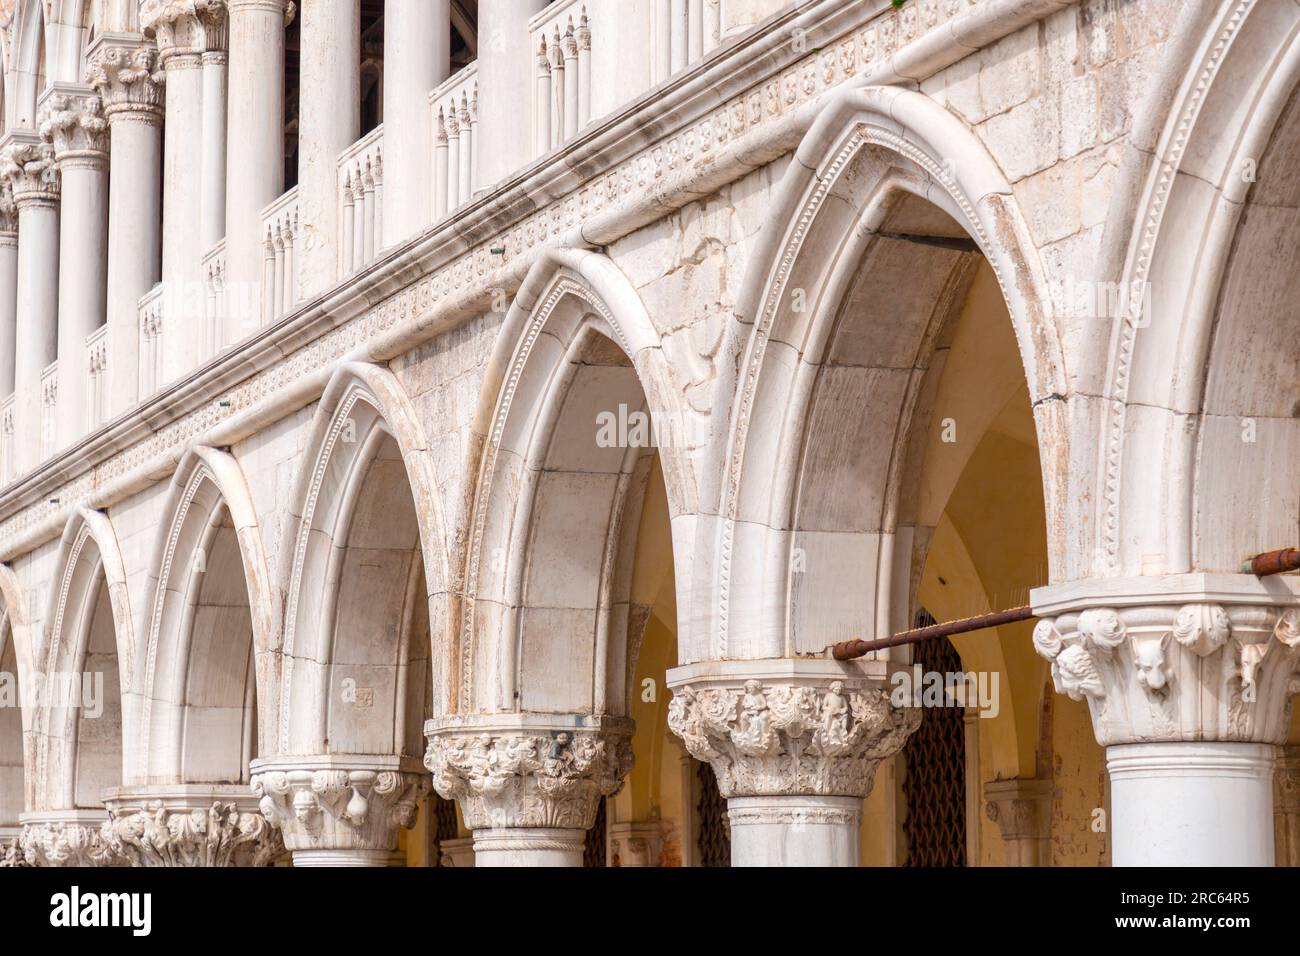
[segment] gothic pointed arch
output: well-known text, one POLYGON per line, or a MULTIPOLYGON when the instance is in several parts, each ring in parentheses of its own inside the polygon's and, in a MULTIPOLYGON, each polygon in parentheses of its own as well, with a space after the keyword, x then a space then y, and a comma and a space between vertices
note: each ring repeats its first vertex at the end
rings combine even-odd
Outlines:
MULTIPOLYGON (((1074 521, 1094 530, 1092 548, 1082 548, 1078 577, 1237 570, 1252 553, 1292 544, 1300 537, 1300 486, 1285 465, 1300 456, 1300 355, 1292 262, 1300 237, 1295 218, 1300 199, 1290 181, 1300 137, 1300 12, 1294 4, 1237 2, 1203 6, 1204 23, 1186 33, 1187 57, 1171 58, 1174 93, 1150 135, 1152 150, 1136 150, 1132 189, 1117 195, 1102 244, 1100 269, 1118 306, 1084 327, 1096 330, 1080 347, 1083 387, 1100 396, 1096 411, 1081 421, 1093 430, 1100 452, 1086 479, 1100 491, 1074 521)), ((1099 311, 1086 301, 1072 310, 1082 319, 1099 311)))
POLYGON ((1042 468, 1051 567, 1061 567, 1067 543, 1060 529, 1062 462, 1070 457, 1062 400, 1068 380, 1048 283, 1010 186, 991 156, 964 124, 924 95, 896 88, 848 88, 827 106, 798 147, 742 287, 734 336, 740 356, 728 431, 721 439, 717 520, 702 520, 699 548, 716 556, 694 589, 706 598, 682 639, 683 660, 783 656, 820 651, 830 643, 866 632, 887 633, 908 627, 927 537, 916 524, 916 498, 908 482, 917 476, 927 435, 927 400, 938 378, 933 359, 981 268, 989 270, 1009 318, 1038 434, 1055 457, 1042 468))
POLYGON ((31 701, 24 699, 33 671, 30 641, 30 627, 21 584, 9 565, 0 565, 0 843, 16 834, 20 815, 31 803, 35 781, 26 766, 31 745, 31 701))
POLYGON ((422 754, 422 715, 440 706, 454 606, 448 571, 447 541, 438 479, 427 436, 399 381, 386 367, 350 361, 336 370, 319 403, 298 480, 280 577, 286 604, 273 741, 280 753, 422 754))
POLYGON ((235 783, 245 779, 248 763, 257 748, 257 702, 268 699, 268 688, 256 686, 271 670, 271 658, 279 646, 280 598, 272 580, 258 517, 242 470, 232 454, 202 446, 185 454, 171 481, 147 586, 150 601, 134 670, 139 676, 140 742, 128 767, 128 782, 235 783))
POLYGON ((133 679, 130 667, 135 647, 129 593, 123 560, 112 523, 104 513, 78 506, 70 515, 60 542, 44 625, 45 637, 33 651, 48 693, 35 713, 36 745, 37 809, 68 809, 99 806, 103 791, 121 784, 122 774, 122 742, 131 717, 122 700, 133 679), (67 693, 52 692, 52 681, 73 689, 67 693))
MULTIPOLYGON (((474 439, 482 444, 466 556, 466 585, 459 654, 458 712, 531 711, 626 716, 641 621, 629 600, 629 586, 646 486, 656 452, 661 462, 673 539, 686 538, 698 496, 689 433, 691 424, 658 335, 633 287, 613 262, 595 251, 561 250, 548 255, 531 268, 503 324, 481 394, 474 439)), ((673 564, 688 561, 681 548, 673 548, 673 564)))

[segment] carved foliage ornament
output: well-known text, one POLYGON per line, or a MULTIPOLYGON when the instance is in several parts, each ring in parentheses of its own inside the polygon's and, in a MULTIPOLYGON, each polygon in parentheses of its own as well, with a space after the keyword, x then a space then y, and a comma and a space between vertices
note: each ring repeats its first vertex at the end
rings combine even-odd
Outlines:
POLYGON ((186 867, 269 866, 286 852, 279 833, 258 813, 240 811, 236 804, 216 802, 207 810, 197 809, 169 810, 159 801, 147 809, 138 809, 113 817, 102 826, 102 839, 113 854, 133 866, 148 867, 186 867))
POLYGON ((1198 739, 1280 742, 1272 738, 1285 734, 1285 723, 1300 646, 1300 609, 1236 606, 1230 609, 1212 603, 1191 603, 1179 606, 1114 609, 1101 607, 1038 622, 1032 637, 1037 653, 1050 662, 1055 690, 1073 699, 1089 701, 1099 742, 1104 745, 1136 741, 1198 739), (1210 689, 1215 706, 1205 706, 1201 691, 1210 689))
POLYGON ((594 824, 599 799, 617 793, 632 765, 631 737, 625 733, 582 729, 549 733, 513 733, 460 732, 431 736, 425 762, 433 776, 433 786, 443 798, 459 800, 467 826, 473 829, 520 827, 587 829, 594 824))
POLYGON ((695 758, 711 763, 723 797, 789 794, 864 796, 870 791, 878 761, 895 753, 920 723, 921 713, 918 708, 894 708, 884 690, 847 691, 838 679, 825 687, 773 685, 750 679, 742 688, 708 688, 698 691, 688 685, 676 691, 669 707, 669 725, 695 758))
POLYGON ((99 91, 104 103, 106 115, 111 116, 118 112, 137 112, 160 118, 163 106, 163 89, 152 79, 157 67, 158 53, 153 45, 139 46, 118 46, 105 46, 95 49, 85 70, 84 81, 99 91))
POLYGON ((322 769, 318 770, 268 770, 253 776, 252 786, 264 818, 283 831, 285 845, 291 850, 312 849, 353 849, 394 850, 398 829, 414 825, 419 802, 428 790, 428 780, 421 774, 389 770, 322 769))
POLYGON ((28 200, 56 201, 60 193, 60 179, 54 155, 54 147, 48 143, 22 143, 11 144, 0 157, 0 177, 10 182, 15 203, 20 207, 28 200))
POLYGON ((25 824, 18 840, 21 853, 29 866, 113 866, 121 862, 103 838, 101 825, 56 821, 25 824))

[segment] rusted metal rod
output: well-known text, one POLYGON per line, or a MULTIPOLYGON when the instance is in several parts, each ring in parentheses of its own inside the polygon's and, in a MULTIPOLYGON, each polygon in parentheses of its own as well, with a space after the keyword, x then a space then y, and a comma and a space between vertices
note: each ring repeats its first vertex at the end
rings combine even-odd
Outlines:
POLYGON ((886 638, 871 641, 861 640, 852 640, 836 643, 831 650, 834 659, 843 661, 861 657, 872 651, 922 641, 933 637, 954 635, 1033 619, 1034 615, 1031 607, 1027 605, 1010 609, 903 631, 886 638))
POLYGON ((1300 549, 1294 548, 1284 548, 1255 555, 1242 570, 1260 577, 1300 570, 1300 549))

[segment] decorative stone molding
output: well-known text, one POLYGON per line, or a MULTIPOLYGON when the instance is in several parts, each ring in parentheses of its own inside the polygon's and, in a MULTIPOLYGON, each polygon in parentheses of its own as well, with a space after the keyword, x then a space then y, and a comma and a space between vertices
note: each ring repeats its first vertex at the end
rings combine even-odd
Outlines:
POLYGON ((120 865, 120 861, 103 838, 104 811, 71 810, 26 814, 20 817, 22 831, 19 837, 19 845, 27 866, 87 867, 120 865))
POLYGON ((56 162, 62 171, 79 165, 103 169, 107 161, 109 145, 108 125, 100 96, 89 89, 56 86, 45 98, 42 104, 39 126, 42 138, 53 145, 56 162))
POLYGON ((119 117, 129 120, 154 124, 161 122, 163 110, 163 89, 152 78, 158 66, 158 52, 155 46, 140 36, 127 34, 103 34, 91 47, 87 54, 87 64, 84 75, 85 81, 98 91, 103 101, 105 117, 111 121, 119 117))
POLYGON ((883 662, 840 663, 818 659, 710 662, 674 669, 667 680, 674 693, 668 716, 669 726, 695 758, 711 764, 724 798, 787 795, 864 797, 870 792, 878 762, 896 752, 921 721, 920 709, 894 707, 884 679, 887 673, 883 662))
POLYGON ((10 142, 0 157, 0 177, 9 182, 16 207, 21 210, 24 206, 58 203, 61 191, 61 183, 53 145, 31 138, 18 139, 18 134, 11 134, 10 142))
POLYGON ((182 786, 115 791, 106 798, 111 818, 103 824, 103 840, 115 856, 133 867, 248 867, 272 865, 286 853, 280 832, 259 811, 256 798, 243 787, 182 786))
POLYGON ((425 730, 429 743, 425 763, 433 775, 433 785, 442 797, 459 801, 466 826, 473 830, 532 828, 586 830, 594 824, 600 798, 617 794, 632 765, 632 722, 625 718, 603 717, 590 718, 540 714, 504 714, 465 718, 451 717, 427 722, 425 730))
POLYGON ((140 12, 140 21, 142 28, 153 33, 156 39, 160 56, 159 61, 163 70, 196 67, 209 54, 225 54, 228 41, 227 6, 224 0, 143 0, 140 12))
POLYGON ((366 755, 328 755, 318 756, 266 758, 252 762, 252 788, 264 817, 283 832, 284 845, 291 851, 324 850, 353 850, 390 852, 396 848, 398 828, 410 828, 415 822, 419 802, 428 791, 428 779, 413 758, 366 755))
POLYGON ((1006 847, 1004 864, 1019 866, 1050 866, 1050 846, 1052 785, 1050 781, 1028 778, 989 781, 984 787, 985 810, 987 817, 998 825, 1006 847))
POLYGON ((1080 584, 1034 591, 1035 609, 1041 615, 1032 637, 1036 651, 1049 662, 1056 690, 1075 700, 1088 700, 1097 741, 1103 745, 1194 740, 1281 743, 1287 738, 1295 668, 1300 651, 1300 598, 1285 591, 1264 592, 1258 579, 1243 575, 1184 575, 1107 581, 1101 599, 1079 595, 1080 584))

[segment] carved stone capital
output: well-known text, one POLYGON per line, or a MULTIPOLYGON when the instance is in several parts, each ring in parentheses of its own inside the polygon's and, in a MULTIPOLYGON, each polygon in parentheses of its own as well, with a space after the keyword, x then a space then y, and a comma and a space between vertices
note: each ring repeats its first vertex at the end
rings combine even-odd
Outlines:
POLYGON ((1050 781, 1028 778, 1015 778, 987 782, 984 787, 985 811, 988 818, 997 824, 1007 848, 1007 865, 1045 866, 1050 864, 1050 850, 1052 786, 1050 781))
POLYGON ((113 791, 105 798, 111 818, 104 823, 102 837, 115 856, 133 867, 185 867, 270 866, 286 853, 280 833, 259 811, 256 798, 245 787, 195 786, 176 786, 113 791))
POLYGON ((53 88, 44 98, 40 109, 39 128, 42 138, 54 148, 55 159, 62 171, 82 165, 103 169, 107 161, 109 144, 108 126, 101 97, 91 89, 60 85, 53 88))
POLYGON ((21 847, 20 840, 21 829, 17 827, 0 827, 0 868, 19 868, 29 866, 21 847))
POLYGON ((429 743, 425 763, 433 775, 434 788, 446 799, 458 800, 467 826, 472 830, 528 828, 585 830, 594 824, 600 798, 617 793, 632 765, 632 722, 626 718, 590 717, 567 718, 560 715, 504 714, 473 717, 450 717, 425 723, 429 743))
POLYGON ((1300 598, 1283 589, 1265 593, 1259 580, 1247 575, 1178 575, 1157 591, 1154 578, 1109 582, 1100 602, 1073 596, 1079 584, 1035 591, 1035 608, 1041 615, 1032 637, 1036 651, 1049 662, 1056 691, 1088 703, 1097 740, 1104 746, 1149 742, 1198 741, 1283 743, 1287 735, 1297 659, 1300 654, 1300 598))
POLYGON ((708 662, 670 670, 667 681, 675 694, 669 706, 668 725, 695 758, 711 764, 724 798, 789 795, 864 797, 870 792, 878 762, 898 751, 920 722, 920 709, 893 706, 887 686, 887 666, 882 662, 842 663, 818 659, 708 662))
POLYGON ((140 12, 140 21, 143 28, 155 37, 160 54, 160 63, 163 69, 188 68, 198 65, 200 58, 207 54, 225 52, 228 44, 227 7, 225 0, 143 0, 140 12))
POLYGON ((429 789, 428 777, 413 758, 362 755, 326 755, 320 756, 266 758, 252 762, 252 789, 264 817, 283 832, 284 845, 291 851, 328 850, 357 850, 390 852, 396 848, 398 830, 414 825, 419 802, 429 789))
POLYGON ((137 35, 123 34, 104 34, 89 48, 84 79, 98 91, 103 101, 105 116, 111 121, 118 118, 155 124, 161 122, 163 111, 163 90, 152 78, 158 67, 158 51, 154 44, 137 35))
POLYGON ((57 203, 60 197, 61 182, 53 145, 38 140, 33 134, 10 134, 8 143, 0 154, 0 177, 9 183, 16 207, 21 210, 25 206, 57 203))
POLYGON ((102 832, 106 816, 103 811, 83 810, 26 813, 20 817, 22 831, 18 839, 20 849, 28 866, 85 867, 120 865, 120 861, 105 841, 102 832))

